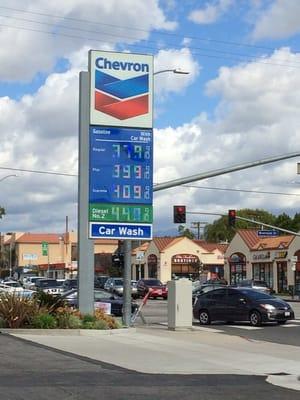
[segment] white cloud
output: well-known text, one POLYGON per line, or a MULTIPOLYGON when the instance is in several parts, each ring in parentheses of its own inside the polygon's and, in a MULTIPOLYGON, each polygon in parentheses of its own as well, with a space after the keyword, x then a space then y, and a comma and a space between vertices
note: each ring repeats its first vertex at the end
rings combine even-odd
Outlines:
POLYGON ((157 0, 147 0, 147 8, 140 0, 111 0, 107 2, 101 2, 93 0, 54 1, 48 2, 42 0, 22 2, 22 8, 19 1, 3 0, 0 5, 12 9, 0 9, 0 79, 10 81, 16 80, 23 81, 31 81, 37 72, 51 72, 58 59, 62 57, 66 58, 84 46, 97 49, 109 46, 113 47, 117 43, 132 44, 148 38, 151 29, 173 30, 176 26, 174 22, 167 20, 157 0), (27 13, 16 11, 19 7, 27 13), (41 14, 33 14, 37 12, 41 14))
MULTIPOLYGON (((300 86, 300 73, 298 68, 277 67, 256 62, 230 68, 224 67, 220 69, 218 77, 207 84, 207 94, 219 96, 220 100, 214 119, 208 120, 204 113, 191 122, 176 128, 169 128, 155 132, 156 143, 155 160, 156 169, 155 182, 159 183, 217 169, 293 152, 300 148, 300 95, 293 89, 300 86)), ((293 214, 298 210, 298 197, 243 193, 221 192, 181 187, 177 187, 155 194, 156 215, 161 224, 167 227, 171 225, 170 209, 172 204, 178 203, 186 204, 189 211, 219 212, 225 214, 229 208, 263 208, 275 213, 287 212, 293 214)), ((295 179, 297 157, 286 161, 253 168, 216 177, 193 184, 201 186, 237 188, 292 193, 298 193, 298 186, 287 186, 287 182, 295 179)), ((289 49, 281 49, 261 61, 273 63, 280 58, 292 62, 300 61, 300 55, 292 53, 289 49)), ((192 215, 190 220, 201 220, 214 218, 192 215)))
POLYGON ((194 23, 201 24, 210 24, 216 22, 223 14, 227 12, 229 8, 233 5, 234 0, 218 0, 210 3, 206 3, 204 8, 198 9, 191 12, 189 16, 189 20, 193 21, 194 23))
POLYGON ((160 50, 154 58, 154 68, 156 72, 163 70, 175 69, 180 70, 185 72, 189 72, 189 74, 182 74, 166 73, 155 75, 155 92, 158 99, 161 99, 171 93, 177 93, 181 92, 196 79, 200 71, 200 67, 188 48, 184 48, 179 50, 170 49, 166 50, 160 50))
POLYGON ((273 39, 286 38, 300 32, 300 21, 299 17, 300 13, 300 4, 299 0, 275 0, 268 8, 263 10, 260 14, 254 28, 253 35, 254 39, 264 39, 269 38, 273 39))

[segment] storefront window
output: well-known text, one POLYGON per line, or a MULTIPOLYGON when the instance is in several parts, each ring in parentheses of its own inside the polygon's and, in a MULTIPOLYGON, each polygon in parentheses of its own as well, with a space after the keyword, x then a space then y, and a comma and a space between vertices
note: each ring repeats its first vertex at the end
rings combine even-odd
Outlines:
POLYGON ((256 280, 265 281, 270 288, 273 288, 273 264, 271 263, 256 263, 254 264, 253 265, 253 279, 256 280))
POLYGON ((278 262, 277 265, 278 283, 278 292, 286 292, 288 288, 287 281, 287 263, 285 262, 278 262))

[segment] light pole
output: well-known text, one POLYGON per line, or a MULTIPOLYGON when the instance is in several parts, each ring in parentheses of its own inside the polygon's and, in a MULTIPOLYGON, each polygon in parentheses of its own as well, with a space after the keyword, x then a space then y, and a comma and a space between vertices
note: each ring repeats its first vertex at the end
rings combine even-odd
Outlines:
MULTIPOLYGON (((124 260, 123 283, 123 322, 125 326, 131 326, 131 246, 131 240, 125 238, 124 243, 124 260)), ((176 74, 189 74, 189 72, 178 69, 163 69, 165 70, 160 70, 153 73, 153 76, 157 75, 162 73, 169 72, 176 74)))
POLYGON ((13 174, 9 174, 11 175, 7 175, 1 178, 0 177, 0 182, 1 182, 10 177, 16 177, 19 175, 13 174))
POLYGON ((171 72, 175 74, 182 74, 186 75, 190 73, 190 72, 179 69, 163 69, 165 70, 160 70, 156 72, 153 73, 153 75, 156 75, 167 72, 171 72))
MULTIPOLYGON (((10 278, 12 275, 12 263, 11 246, 11 237, 10 239, 9 257, 9 264, 10 278)), ((1 178, 0 177, 0 182, 1 182, 11 177, 17 177, 17 175, 15 174, 10 174, 5 176, 1 178)), ((0 251, 1 263, 2 261, 2 251, 3 249, 2 244, 2 240, 1 231, 0 234, 0 251)), ((1 215, 0 217, 1 219, 1 215)))

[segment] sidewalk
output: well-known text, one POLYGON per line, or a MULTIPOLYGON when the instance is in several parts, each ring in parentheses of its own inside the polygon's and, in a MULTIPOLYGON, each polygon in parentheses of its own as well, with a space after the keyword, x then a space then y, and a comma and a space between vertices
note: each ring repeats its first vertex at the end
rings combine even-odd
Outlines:
POLYGON ((115 365, 131 370, 147 373, 174 374, 227 374, 250 375, 264 375, 270 383, 300 391, 300 382, 298 378, 300 371, 300 347, 284 345, 260 341, 250 341, 242 337, 225 335, 204 328, 178 332, 170 331, 164 326, 155 325, 120 331, 116 334, 108 334, 102 331, 93 331, 67 335, 65 330, 63 334, 51 335, 51 330, 45 335, 34 332, 13 332, 14 336, 56 349, 115 365))

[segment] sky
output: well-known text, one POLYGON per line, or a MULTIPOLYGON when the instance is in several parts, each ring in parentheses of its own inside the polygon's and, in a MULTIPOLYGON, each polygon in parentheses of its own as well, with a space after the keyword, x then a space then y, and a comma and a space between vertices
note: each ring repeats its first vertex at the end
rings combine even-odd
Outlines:
MULTIPOLYGON (((0 8, 0 204, 7 212, 0 221, 0 232, 64 232, 67 215, 70 229, 77 230, 78 114, 79 72, 87 70, 89 49, 150 54, 154 56, 154 71, 179 68, 190 73, 186 75, 166 73, 155 76, 154 85, 154 182, 159 183, 230 166, 300 151, 300 40, 300 0, 82 0, 47 1, 42 0, 2 0, 0 8), (65 175, 45 174, 51 172, 65 175)), ((285 212, 292 217, 299 211, 300 179, 297 175, 297 163, 300 157, 223 175, 154 193, 154 235, 176 234, 177 227, 173 222, 173 204, 181 204, 187 207, 187 227, 191 228, 192 222, 211 222, 217 217, 203 213, 227 214, 228 209, 255 208, 264 209, 276 215, 285 212)))

